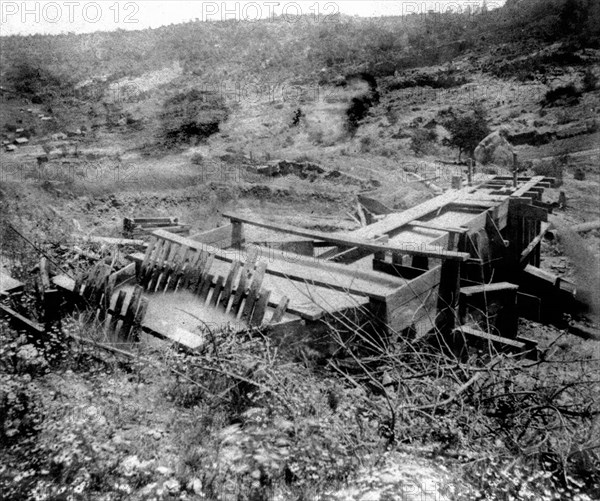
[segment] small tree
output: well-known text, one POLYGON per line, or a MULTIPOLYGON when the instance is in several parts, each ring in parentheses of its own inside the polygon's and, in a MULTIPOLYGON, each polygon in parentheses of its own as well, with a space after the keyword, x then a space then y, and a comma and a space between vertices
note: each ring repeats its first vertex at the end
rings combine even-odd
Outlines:
POLYGON ((459 149, 459 162, 464 151, 471 157, 475 149, 481 140, 487 136, 491 132, 489 128, 485 112, 482 108, 476 107, 472 112, 457 116, 455 114, 445 122, 444 126, 450 133, 450 138, 446 140, 446 144, 459 149))

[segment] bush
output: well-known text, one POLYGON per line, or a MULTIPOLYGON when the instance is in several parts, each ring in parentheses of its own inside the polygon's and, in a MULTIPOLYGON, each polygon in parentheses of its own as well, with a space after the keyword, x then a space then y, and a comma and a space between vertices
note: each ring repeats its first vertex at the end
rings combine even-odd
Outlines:
POLYGON ((587 69, 584 74, 582 83, 584 92, 589 92, 593 91, 597 88, 599 79, 591 69, 587 69))
POLYGON ((199 153, 197 153, 193 155, 191 159, 191 163, 195 165, 203 165, 205 159, 203 155, 199 153))
POLYGON ((579 103, 582 92, 577 89, 573 83, 553 89, 547 91, 542 102, 542 106, 565 105, 571 106, 579 103))
POLYGON ((557 181, 556 187, 562 186, 565 166, 566 162, 560 158, 556 158, 549 162, 541 162, 532 166, 532 169, 535 175, 537 176, 554 177, 557 181))
POLYGON ((218 132, 221 123, 228 118, 228 111, 223 97, 214 92, 208 92, 191 89, 191 90, 179 93, 166 100, 161 115, 163 136, 167 145, 176 145, 182 143, 197 143, 218 132))
POLYGON ((413 152, 418 155, 425 154, 431 152, 433 144, 437 139, 437 134, 435 130, 427 129, 418 129, 414 131, 411 137, 410 147, 413 152))

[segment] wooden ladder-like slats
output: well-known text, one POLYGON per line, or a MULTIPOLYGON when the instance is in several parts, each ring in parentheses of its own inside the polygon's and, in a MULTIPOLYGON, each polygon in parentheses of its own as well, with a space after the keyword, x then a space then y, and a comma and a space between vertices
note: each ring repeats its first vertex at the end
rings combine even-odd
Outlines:
MULTIPOLYGON (((257 262, 259 251, 255 248, 251 248, 243 265, 239 259, 233 262, 226 276, 215 274, 212 270, 216 255, 201 249, 194 249, 182 244, 167 241, 161 238, 152 237, 139 270, 139 283, 145 291, 162 293, 187 290, 196 295, 202 303, 221 310, 235 318, 239 318, 253 327, 263 325, 268 308, 271 292, 262 288, 262 284, 268 265, 264 262, 257 262)), ((123 315, 128 319, 122 323, 128 331, 132 313, 131 308, 141 309, 143 305, 136 304, 140 301, 138 293, 132 298, 133 304, 123 305, 124 298, 118 295, 116 316, 123 315), (125 313, 121 314, 121 308, 125 308, 125 313)), ((271 322, 281 322, 289 301, 285 296, 273 313, 271 322)))

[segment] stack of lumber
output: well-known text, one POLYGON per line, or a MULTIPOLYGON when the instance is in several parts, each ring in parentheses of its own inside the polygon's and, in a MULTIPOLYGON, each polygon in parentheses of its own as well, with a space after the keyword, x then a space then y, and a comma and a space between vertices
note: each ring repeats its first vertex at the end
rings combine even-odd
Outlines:
POLYGON ((147 235, 158 229, 166 229, 172 233, 189 235, 190 225, 180 223, 177 217, 134 217, 132 218, 124 218, 123 223, 123 236, 130 238, 134 238, 147 235))

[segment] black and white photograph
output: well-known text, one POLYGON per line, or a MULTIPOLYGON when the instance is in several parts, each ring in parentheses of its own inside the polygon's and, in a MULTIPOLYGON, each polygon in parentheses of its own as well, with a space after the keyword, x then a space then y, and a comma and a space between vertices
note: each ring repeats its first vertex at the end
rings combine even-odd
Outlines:
POLYGON ((238 0, 134 0, 61 1, 0 0, 0 501, 600 501, 600 0, 238 0))

